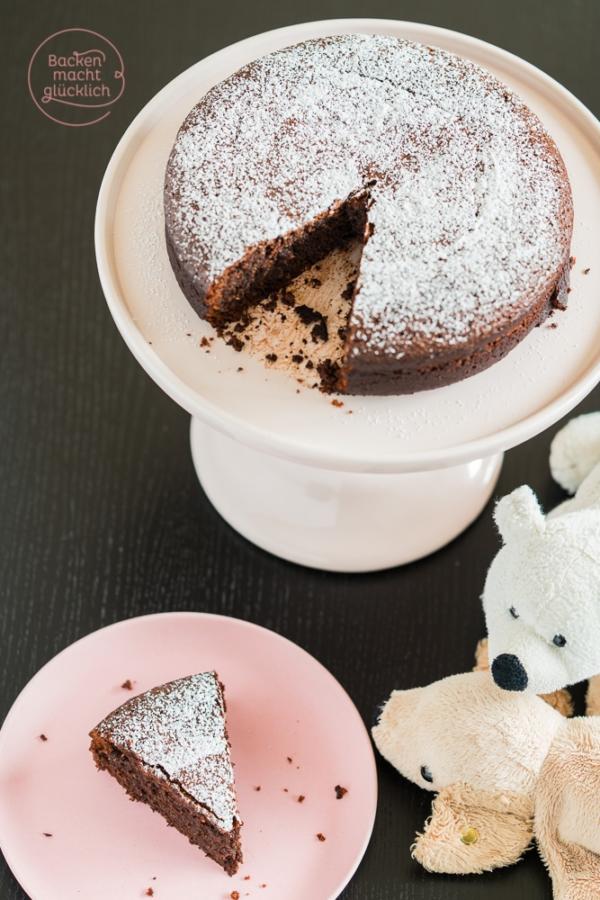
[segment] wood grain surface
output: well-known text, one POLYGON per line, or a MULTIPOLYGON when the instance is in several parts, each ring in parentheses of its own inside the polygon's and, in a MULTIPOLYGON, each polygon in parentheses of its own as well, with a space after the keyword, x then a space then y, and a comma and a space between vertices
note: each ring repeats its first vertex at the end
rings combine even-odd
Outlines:
MULTIPOLYGON (((485 572, 498 544, 488 509, 464 535, 430 558, 398 570, 363 576, 332 575, 290 565, 258 550, 236 534, 217 515, 199 488, 190 459, 187 416, 158 390, 132 358, 112 323, 98 282, 92 239, 94 208, 101 176, 119 136, 146 101, 175 75, 209 53, 248 35, 294 22, 343 16, 372 16, 422 21, 463 31, 499 45, 531 61, 561 81, 598 115, 600 106, 597 54, 600 6, 595 0, 454 0, 358 3, 305 0, 300 6, 275 0, 194 0, 93 0, 57 0, 53 3, 5 2, 2 7, 2 84, 0 294, 0 720, 30 677, 51 657, 82 634, 127 617, 164 610, 209 610, 252 620, 289 637, 322 661, 351 693, 367 724, 391 688, 419 685, 469 667, 483 624, 479 599, 485 572), (36 45, 53 31, 68 26, 86 26, 112 38, 124 56, 127 72, 126 93, 107 120, 88 128, 64 128, 45 119, 33 105, 26 87, 26 66, 36 45)), ((379 763, 380 801, 373 839, 358 873, 342 896, 347 900, 495 900, 540 900, 551 897, 550 883, 534 851, 512 869, 481 877, 455 878, 428 875, 410 860, 408 847, 429 812, 430 797, 379 763)), ((548 507, 561 498, 548 473, 550 431, 507 455, 497 494, 528 481, 548 507)), ((0 865, 0 897, 11 900, 25 896, 2 861, 0 865)), ((579 409, 592 410, 600 405, 598 389, 579 409)))

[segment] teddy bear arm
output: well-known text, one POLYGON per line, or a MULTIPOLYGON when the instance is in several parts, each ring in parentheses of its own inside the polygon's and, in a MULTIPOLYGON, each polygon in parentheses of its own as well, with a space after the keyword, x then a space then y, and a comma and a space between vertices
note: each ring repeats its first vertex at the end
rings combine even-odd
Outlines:
POLYGON ((579 416, 571 420, 557 434, 552 442, 550 456, 550 467, 554 480, 571 494, 575 492, 594 467, 600 460, 600 412, 579 416))
POLYGON ((532 839, 532 805, 530 799, 520 794, 492 794, 475 789, 465 784, 456 784, 443 789, 433 801, 431 817, 411 848, 411 856, 429 871, 448 874, 477 874, 516 863, 530 846, 532 839))

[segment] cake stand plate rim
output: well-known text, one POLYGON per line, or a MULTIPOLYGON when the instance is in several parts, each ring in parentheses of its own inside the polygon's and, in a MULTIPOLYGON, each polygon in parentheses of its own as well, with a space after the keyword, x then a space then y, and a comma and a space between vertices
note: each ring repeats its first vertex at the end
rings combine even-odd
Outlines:
MULTIPOLYGON (((571 410, 600 380, 600 351, 569 387, 545 405, 529 414, 481 436, 440 446, 402 449, 402 440, 387 441, 385 453, 375 431, 372 445, 357 446, 353 438, 359 428, 365 434, 365 423, 359 424, 360 416, 347 417, 344 440, 322 438, 310 415, 304 420, 306 404, 298 403, 298 427, 296 433, 279 430, 276 422, 270 427, 232 411, 222 397, 216 402, 197 390, 192 389, 152 347, 132 316, 119 281, 111 245, 111 226, 119 191, 118 183, 135 153, 138 143, 147 137, 155 112, 167 97, 203 67, 256 47, 255 56, 266 52, 265 43, 274 42, 282 46, 304 39, 310 35, 372 30, 422 40, 429 34, 432 43, 456 45, 453 52, 470 49, 518 70, 524 82, 530 81, 554 98, 564 115, 576 117, 580 124, 582 141, 585 130, 600 139, 600 123, 575 97, 556 81, 527 62, 499 48, 458 32, 418 23, 371 19, 340 19, 289 26, 245 39, 206 58, 179 75, 150 101, 132 122, 116 149, 105 173, 98 200, 95 228, 96 253, 100 277, 109 308, 118 328, 136 359, 161 388, 192 415, 228 435, 264 452, 314 466, 346 471, 391 473, 437 469, 488 456, 513 447, 548 427, 571 410)), ((416 395, 416 403, 426 408, 432 399, 427 395, 453 391, 450 387, 416 395)), ((399 397, 389 397, 389 409, 403 408, 399 397)), ((499 374, 503 361, 487 370, 499 374)), ((343 399, 350 405, 364 399, 348 397, 343 399)), ((466 380, 471 383, 487 373, 466 380)), ((497 377, 494 386, 502 390, 497 377)), ((590 294, 592 285, 584 285, 590 294)))

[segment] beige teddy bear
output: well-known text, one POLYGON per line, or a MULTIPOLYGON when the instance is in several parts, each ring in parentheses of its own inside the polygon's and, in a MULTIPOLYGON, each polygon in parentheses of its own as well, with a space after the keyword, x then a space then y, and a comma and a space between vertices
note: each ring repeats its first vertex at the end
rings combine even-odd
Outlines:
POLYGON ((551 876, 556 900, 596 900, 600 895, 600 719, 590 718, 566 719, 548 703, 531 693, 510 693, 497 688, 487 672, 479 671, 449 677, 426 687, 393 692, 383 708, 372 735, 380 752, 400 773, 422 787, 436 793, 431 816, 412 848, 412 854, 427 870, 452 874, 478 873, 515 863, 528 848, 534 836, 551 876))

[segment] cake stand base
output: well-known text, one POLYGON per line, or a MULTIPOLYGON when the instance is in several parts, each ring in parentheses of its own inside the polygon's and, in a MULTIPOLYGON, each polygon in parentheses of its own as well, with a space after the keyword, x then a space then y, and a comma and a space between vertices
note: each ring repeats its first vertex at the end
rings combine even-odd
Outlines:
POLYGON ((191 443, 193 462, 203 489, 218 512, 231 526, 251 542, 281 558, 315 568, 341 572, 367 572, 405 564, 433 553, 467 528, 480 513, 492 494, 501 469, 503 453, 448 468, 404 474, 367 474, 338 471, 294 463, 253 449, 191 418, 191 443))

